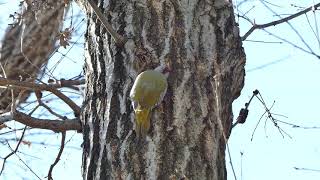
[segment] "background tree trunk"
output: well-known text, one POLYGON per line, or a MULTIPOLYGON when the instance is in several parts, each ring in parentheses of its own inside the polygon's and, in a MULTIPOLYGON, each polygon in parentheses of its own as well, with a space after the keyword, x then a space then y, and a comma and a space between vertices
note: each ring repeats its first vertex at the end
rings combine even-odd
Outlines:
MULTIPOLYGON (((44 2, 39 1, 32 4, 29 0, 26 7, 22 5, 19 12, 15 16, 16 19, 7 29, 3 39, 0 51, 0 62, 4 69, 5 73, 0 68, 0 73, 3 78, 6 75, 8 79, 11 79, 23 81, 27 80, 33 82, 35 81, 39 74, 46 72, 44 69, 50 57, 57 47, 58 36, 62 26, 65 7, 64 6, 64 1, 48 0, 44 2)), ((9 89, 0 89, 1 98, 0 99, 0 113, 7 111, 7 107, 12 103, 12 97, 9 89)), ((20 103, 24 102, 31 93, 27 92, 20 98, 20 103)), ((20 93, 16 90, 14 93, 15 97, 20 93)))
POLYGON ((88 29, 86 39, 86 72, 87 86, 82 117, 84 141, 83 166, 83 173, 84 179, 180 179, 184 178, 193 179, 226 179, 225 156, 225 146, 233 116, 232 111, 232 102, 238 97, 243 86, 245 55, 241 46, 238 27, 234 20, 232 4, 224 0, 207 1, 199 0, 166 0, 158 1, 152 0, 136 1, 114 0, 101 0, 99 6, 117 31, 130 38, 124 48, 117 47, 92 11, 88 9, 88 29), (130 100, 128 96, 134 80, 138 73, 142 71, 167 62, 173 70, 168 79, 168 91, 161 108, 156 108, 153 112, 151 120, 151 129, 145 141, 137 143, 134 129, 134 118, 130 100))

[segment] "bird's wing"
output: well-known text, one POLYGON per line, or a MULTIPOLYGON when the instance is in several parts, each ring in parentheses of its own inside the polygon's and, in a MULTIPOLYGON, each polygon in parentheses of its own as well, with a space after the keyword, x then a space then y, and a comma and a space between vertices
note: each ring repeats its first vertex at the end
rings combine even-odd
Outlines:
POLYGON ((161 102, 162 102, 167 90, 167 86, 166 84, 164 91, 162 91, 162 93, 160 94, 157 104, 153 107, 159 106, 157 105, 161 104, 161 102))

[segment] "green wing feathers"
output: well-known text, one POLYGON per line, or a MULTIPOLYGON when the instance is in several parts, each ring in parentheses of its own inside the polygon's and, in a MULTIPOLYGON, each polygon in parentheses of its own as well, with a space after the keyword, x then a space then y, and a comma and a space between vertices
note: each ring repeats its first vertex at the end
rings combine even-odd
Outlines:
POLYGON ((138 138, 143 137, 145 137, 148 132, 150 128, 150 108, 138 108, 135 110, 136 126, 136 130, 135 128, 138 138))
POLYGON ((135 112, 136 126, 135 130, 138 137, 144 138, 147 134, 150 128, 150 116, 152 108, 156 106, 161 103, 163 97, 166 92, 167 87, 167 83, 166 76, 159 72, 152 70, 148 70, 139 74, 136 79, 130 92, 130 97, 132 101, 132 105, 135 112))

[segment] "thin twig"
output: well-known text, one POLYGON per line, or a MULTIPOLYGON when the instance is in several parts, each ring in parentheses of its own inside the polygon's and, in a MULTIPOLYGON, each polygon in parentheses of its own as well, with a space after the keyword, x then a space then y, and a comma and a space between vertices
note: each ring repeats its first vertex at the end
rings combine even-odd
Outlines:
MULTIPOLYGON (((272 33, 265 29, 261 29, 264 31, 268 34, 284 42, 289 44, 295 48, 296 48, 302 51, 310 54, 315 56, 320 59, 320 55, 317 54, 313 52, 307 50, 287 40, 283 38, 272 33)), ((240 15, 237 15, 240 17, 244 19, 250 23, 254 25, 255 23, 251 21, 248 17, 240 15)))
POLYGON ((258 95, 260 96, 256 96, 258 100, 262 103, 265 109, 265 113, 263 114, 267 113, 268 115, 267 114, 267 119, 265 120, 270 119, 274 125, 278 130, 284 139, 284 134, 288 136, 291 140, 293 138, 286 132, 281 128, 280 127, 277 123, 277 119, 273 117, 273 115, 270 111, 274 104, 273 102, 273 105, 269 108, 268 108, 260 92, 259 93, 258 95))
POLYGON ((228 143, 227 141, 226 145, 229 158, 229 162, 234 176, 234 179, 237 180, 237 179, 233 165, 231 157, 230 149, 229 148, 228 143))
POLYGON ((19 140, 17 146, 16 144, 16 148, 3 159, 3 162, 2 167, 0 173, 0 177, 4 169, 6 161, 7 161, 7 159, 17 152, 18 149, 23 139, 25 132, 27 128, 27 126, 25 126, 23 130, 22 134, 19 140))
POLYGON ((262 43, 269 44, 281 44, 284 42, 278 41, 270 41, 256 40, 247 40, 249 39, 245 40, 245 41, 250 42, 262 43))
POLYGON ((53 179, 52 177, 52 173, 53 169, 55 166, 59 161, 61 157, 64 147, 66 132, 64 132, 66 131, 62 132, 61 144, 60 149, 56 158, 54 162, 50 167, 48 174, 48 180, 52 180, 53 179))
POLYGON ((42 93, 39 91, 35 91, 36 96, 38 103, 38 105, 43 107, 48 110, 51 114, 59 118, 64 120, 67 119, 66 117, 59 114, 55 112, 41 100, 42 96, 42 93))
POLYGON ((315 11, 313 11, 314 23, 316 25, 314 25, 316 29, 316 36, 318 41, 319 49, 320 47, 320 43, 319 32, 318 25, 317 21, 318 23, 315 11))
MULTIPOLYGON (((19 155, 16 153, 14 154, 18 157, 19 161, 21 161, 30 171, 31 172, 40 180, 42 179, 33 171, 31 167, 29 167, 29 165, 21 159, 19 155)), ((8 145, 11 150, 13 150, 10 145, 9 143, 8 145)))
MULTIPOLYGON (((266 124, 268 119, 270 119, 273 124, 278 130, 279 132, 282 136, 284 139, 284 135, 289 136, 287 137, 292 138, 290 135, 281 128, 280 127, 277 122, 285 123, 284 121, 281 121, 275 118, 274 119, 274 115, 281 116, 287 118, 289 117, 283 115, 272 113, 271 114, 271 110, 275 103, 275 100, 273 103, 271 107, 269 109, 267 106, 261 94, 258 90, 254 90, 253 93, 253 94, 250 99, 246 104, 245 102, 245 108, 242 108, 236 121, 232 126, 231 129, 233 129, 237 124, 241 123, 241 124, 245 123, 249 111, 248 108, 250 104, 254 97, 256 97, 260 102, 263 106, 265 110, 264 112, 259 119, 254 129, 252 135, 251 140, 252 142, 255 133, 259 124, 260 124, 261 120, 264 116, 266 113, 266 119, 264 125, 265 134, 267 134, 266 131, 266 124)), ((287 124, 291 125, 292 124, 288 123, 287 124)))
POLYGON ((247 72, 251 72, 253 71, 262 69, 272 65, 274 65, 278 63, 282 62, 289 59, 291 56, 289 55, 286 56, 281 58, 267 63, 266 64, 262 64, 262 65, 251 68, 249 68, 245 71, 247 72))
POLYGON ((307 50, 297 45, 292 42, 290 42, 290 41, 283 38, 279 36, 277 36, 277 35, 270 32, 265 29, 261 29, 264 31, 268 34, 276 38, 285 42, 289 44, 295 48, 296 48, 302 51, 310 54, 315 56, 320 59, 320 55, 317 54, 313 52, 307 50))
POLYGON ((255 127, 252 134, 251 141, 253 141, 254 134, 257 128, 261 121, 261 120, 266 113, 266 110, 261 116, 258 121, 258 122, 255 127))
MULTIPOLYGON (((1 133, 0 132, 0 136, 3 135, 16 132, 16 131, 20 131, 25 129, 23 128, 18 128, 20 129, 15 129, 1 133)), ((33 129, 29 127, 28 126, 27 130, 33 129)))
MULTIPOLYGON (((52 72, 56 69, 58 65, 66 56, 66 54, 68 54, 75 45, 75 43, 73 43, 68 49, 66 53, 57 61, 58 62, 54 64, 52 68, 48 69, 48 70, 52 75, 52 72)), ((76 42, 78 42, 81 38, 82 36, 83 38, 84 32, 77 38, 76 42)), ((55 52, 59 52, 59 51, 57 48, 55 52)))
MULTIPOLYGON (((306 43, 304 39, 292 24, 288 21, 285 22, 290 26, 290 27, 296 34, 302 42, 309 50, 311 52, 314 54, 314 52, 310 46, 309 47, 308 43, 306 43)), ((281 19, 282 17, 278 14, 271 8, 264 2, 266 1, 260 0, 261 3, 271 12, 276 16, 281 19)))
MULTIPOLYGON (((267 110, 265 110, 268 114, 266 117, 264 125, 264 128, 265 136, 268 137, 267 132, 267 122, 269 118, 270 118, 272 122, 272 117, 270 115, 271 113, 270 112, 274 106, 275 102, 274 100, 273 103, 269 108, 264 108, 267 110)), ((283 137, 284 137, 281 131, 280 132, 280 133, 282 136, 283 137)), ((262 103, 265 107, 266 105, 262 103)), ((257 97, 258 99, 260 98, 258 97, 257 97)))
MULTIPOLYGON (((319 37, 312 26, 307 14, 305 14, 306 19, 310 29, 311 29, 316 39, 317 39, 318 45, 320 45, 319 37)), ((315 24, 316 28, 316 31, 318 31, 317 24, 315 24)))
POLYGON ((47 105, 41 101, 40 106, 44 107, 46 109, 53 115, 63 120, 66 120, 68 118, 65 116, 63 116, 55 112, 47 105))
POLYGON ((294 167, 295 170, 300 170, 309 171, 320 172, 320 169, 314 169, 306 168, 302 168, 294 167))
POLYGON ((282 8, 282 7, 278 5, 265 0, 259 0, 261 1, 269 4, 278 8, 282 8))
POLYGON ((240 151, 241 159, 241 180, 243 180, 243 162, 242 164, 243 160, 243 154, 245 153, 241 152, 240 151))
POLYGON ((253 24, 253 25, 249 30, 249 31, 245 33, 245 35, 241 37, 242 42, 243 41, 246 40, 246 39, 254 30, 259 29, 263 29, 271 26, 275 26, 282 23, 289 21, 293 19, 310 11, 319 7, 320 7, 320 3, 318 3, 318 4, 311 6, 308 8, 292 15, 278 20, 263 24, 253 24))

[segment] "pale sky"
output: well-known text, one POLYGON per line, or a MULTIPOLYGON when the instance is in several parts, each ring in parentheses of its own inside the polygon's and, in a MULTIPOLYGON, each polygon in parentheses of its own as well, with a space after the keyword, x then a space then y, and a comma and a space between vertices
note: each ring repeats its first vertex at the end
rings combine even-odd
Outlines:
MULTIPOLYGON (((247 57, 245 85, 240 96, 233 104, 234 116, 237 117, 239 111, 250 98, 253 90, 258 89, 261 93, 266 103, 270 106, 275 102, 272 112, 287 116, 288 118, 275 116, 277 119, 298 125, 310 127, 316 126, 320 127, 319 108, 320 95, 319 94, 320 86, 319 82, 320 72, 320 59, 295 48, 287 43, 261 43, 244 41, 243 44, 247 57), (268 66, 262 66, 276 61, 277 62, 268 66)), ((316 179, 320 179, 320 171, 296 171, 294 167, 320 170, 320 145, 318 139, 320 135, 320 129, 300 129, 279 123, 279 126, 285 130, 292 138, 284 137, 284 139, 269 119, 264 129, 265 118, 262 119, 255 133, 253 141, 250 140, 254 129, 260 117, 265 112, 261 103, 255 98, 249 108, 249 115, 245 124, 237 126, 233 131, 229 141, 232 160, 238 180, 247 180, 260 179, 258 180, 283 179, 297 180, 306 179, 311 180, 316 179), (242 178, 241 175, 241 156, 240 152, 243 152, 242 161, 242 178)), ((247 15, 258 24, 266 23, 278 19, 258 0, 250 2, 239 7, 243 13, 254 7, 247 15)), ((316 38, 307 22, 305 14, 290 22, 316 54, 320 54, 320 46, 316 38)), ((276 4, 280 7, 265 3, 278 13, 286 15, 296 13, 297 9, 289 4, 294 4, 303 7, 308 7, 312 5, 314 1, 292 1, 294 0, 276 1, 267 1, 276 4)), ((284 23, 275 27, 271 27, 265 30, 267 30, 306 49, 306 47, 288 24, 284 23)), ((269 35, 265 31, 256 30, 246 39, 259 41, 278 42, 284 42, 269 35)), ((315 16, 312 12, 308 14, 309 21, 316 33, 315 21, 319 27, 320 11, 316 11, 315 16)), ((252 26, 240 18, 240 26, 241 36, 252 26)), ((230 168, 228 156, 227 158, 228 170, 228 179, 234 179, 230 168)))

